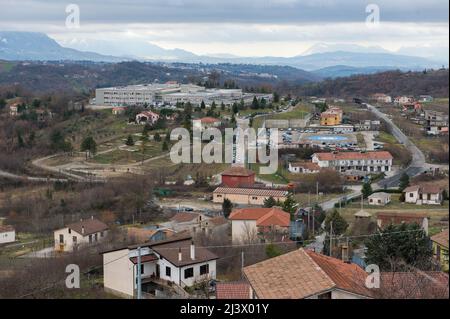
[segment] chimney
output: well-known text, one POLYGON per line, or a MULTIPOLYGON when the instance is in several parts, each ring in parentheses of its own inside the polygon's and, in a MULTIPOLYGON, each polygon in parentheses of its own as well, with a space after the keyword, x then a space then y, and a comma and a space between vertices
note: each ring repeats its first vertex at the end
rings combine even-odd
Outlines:
POLYGON ((190 247, 190 256, 191 260, 195 260, 195 246, 193 241, 192 240, 190 247))
POLYGON ((84 236, 85 231, 85 227, 83 226, 82 225, 81 230, 81 231, 84 236))
POLYGON ((181 262, 182 260, 182 255, 181 248, 179 248, 178 257, 178 261, 181 262))
POLYGON ((348 263, 349 263, 349 255, 348 246, 344 245, 342 245, 341 248, 341 257, 343 262, 348 263))

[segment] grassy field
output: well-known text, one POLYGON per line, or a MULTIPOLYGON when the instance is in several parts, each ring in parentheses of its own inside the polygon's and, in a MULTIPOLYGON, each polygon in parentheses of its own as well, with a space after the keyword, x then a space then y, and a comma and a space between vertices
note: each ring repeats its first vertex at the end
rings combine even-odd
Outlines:
POLYGON ((308 114, 312 112, 313 108, 313 106, 309 104, 301 103, 294 107, 291 111, 283 113, 279 113, 258 118, 254 119, 252 127, 255 128, 261 128, 264 121, 268 119, 277 119, 281 120, 296 119, 300 119, 305 118, 308 114))
POLYGON ((93 157, 90 161, 100 164, 127 164, 134 163, 161 155, 163 154, 162 148, 163 142, 152 142, 147 143, 144 154, 141 150, 139 146, 135 146, 127 148, 126 150, 118 149, 108 152, 99 154, 93 157))

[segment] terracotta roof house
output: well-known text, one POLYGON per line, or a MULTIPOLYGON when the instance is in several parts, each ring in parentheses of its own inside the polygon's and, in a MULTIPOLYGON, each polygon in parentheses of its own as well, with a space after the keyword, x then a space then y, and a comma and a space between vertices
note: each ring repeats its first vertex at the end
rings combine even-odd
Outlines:
POLYGON ((232 226, 232 242, 252 241, 255 240, 260 236, 263 240, 267 235, 279 234, 288 235, 290 224, 290 214, 278 208, 274 207, 272 208, 249 208, 237 209, 232 212, 229 217, 232 226))
POLYGON ((104 286, 106 291, 127 298, 132 298, 136 296, 137 288, 137 279, 138 269, 137 258, 139 253, 138 248, 140 248, 141 258, 141 269, 142 291, 150 291, 155 284, 162 285, 179 292, 183 292, 182 297, 186 297, 183 288, 191 286, 200 281, 206 280, 216 279, 216 261, 218 257, 206 248, 196 247, 192 241, 192 237, 184 235, 175 235, 169 239, 157 242, 151 242, 109 250, 102 253, 103 257, 104 286))
POLYGON ((321 169, 319 165, 315 163, 309 162, 292 162, 294 163, 289 163, 289 167, 288 168, 289 172, 294 173, 306 173, 304 174, 318 173, 321 169))
POLYGON ((370 152, 338 152, 316 153, 312 155, 312 162, 317 164, 322 168, 333 168, 339 172, 343 173, 347 171, 357 171, 369 173, 378 172, 387 172, 391 171, 393 159, 393 157, 388 151, 372 151, 370 152))
POLYGON ((194 121, 194 128, 201 129, 205 130, 209 128, 215 128, 220 126, 222 122, 221 121, 221 120, 216 118, 210 117, 204 117, 194 121))
POLYGON ((59 252, 65 252, 72 251, 80 246, 96 244, 104 239, 109 231, 109 227, 104 223, 92 217, 90 219, 82 220, 78 222, 69 224, 63 228, 54 231, 55 250, 59 252))
POLYGON ((278 189, 256 188, 239 188, 223 187, 219 187, 214 190, 213 195, 213 203, 223 203, 224 199, 229 199, 233 204, 244 205, 255 205, 262 206, 267 198, 272 197, 276 200, 285 201, 287 195, 287 191, 278 189))
POLYGON ((420 205, 426 204, 431 205, 441 205, 443 201, 443 189, 436 185, 425 184, 421 185, 416 185, 408 187, 402 191, 405 193, 405 202, 420 205))
POLYGON ((252 171, 241 166, 233 166, 226 170, 221 173, 222 185, 228 187, 252 187, 255 183, 255 172, 252 171))
POLYGON ((426 234, 428 234, 428 230, 429 222, 427 214, 419 213, 412 213, 390 212, 378 212, 377 215, 377 223, 378 227, 383 228, 391 224, 398 225, 403 223, 410 224, 416 223, 422 227, 426 234))
POLYGON ((283 255, 273 258, 264 261, 244 268, 244 274, 252 289, 254 296, 259 299, 362 299, 373 298, 373 292, 365 286, 365 281, 367 274, 363 269, 354 264, 349 264, 337 259, 318 254, 312 251, 301 248, 283 255))
POLYGON ((250 285, 246 282, 226 282, 220 283, 220 282, 216 284, 216 299, 233 299, 238 300, 253 299, 252 292, 250 285))
POLYGON ((448 272, 449 268, 449 229, 447 229, 431 237, 432 244, 433 250, 433 255, 436 260, 440 263, 442 270, 448 272))
POLYGON ((158 121, 158 120, 160 117, 158 114, 151 111, 145 111, 136 115, 136 116, 135 120, 137 124, 147 124, 145 123, 153 124, 158 121))

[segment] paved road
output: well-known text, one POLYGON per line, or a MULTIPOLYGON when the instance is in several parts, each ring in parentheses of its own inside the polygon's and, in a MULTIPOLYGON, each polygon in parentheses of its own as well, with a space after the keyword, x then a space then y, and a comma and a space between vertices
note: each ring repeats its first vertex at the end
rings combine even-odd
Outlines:
POLYGON ((0 170, 0 177, 9 178, 7 179, 25 180, 37 182, 68 182, 68 180, 66 179, 51 178, 39 177, 35 177, 15 174, 0 170))
POLYGON ((425 156, 419 148, 410 141, 410 140, 398 127, 387 115, 379 111, 376 107, 366 103, 368 109, 373 113, 379 118, 384 120, 390 128, 392 135, 396 138, 398 142, 404 145, 410 152, 412 156, 412 160, 410 164, 407 168, 400 171, 395 175, 391 177, 381 180, 378 184, 381 188, 397 187, 399 183, 400 178, 405 172, 412 177, 426 171, 427 167, 425 156))

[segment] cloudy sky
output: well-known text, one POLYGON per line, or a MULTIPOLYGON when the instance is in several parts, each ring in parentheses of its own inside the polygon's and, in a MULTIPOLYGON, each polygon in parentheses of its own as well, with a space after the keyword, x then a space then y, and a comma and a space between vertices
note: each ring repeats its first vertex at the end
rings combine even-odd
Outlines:
POLYGON ((101 49, 98 43, 107 42, 122 44, 122 50, 147 43, 155 44, 168 49, 179 48, 199 54, 230 54, 244 56, 293 56, 303 53, 315 45, 323 50, 328 46, 337 49, 350 44, 368 47, 372 50, 387 50, 423 56, 448 56, 449 34, 448 12, 449 0, 227 0, 74 0, 65 2, 60 0, 0 0, 0 30, 38 31, 47 33, 61 44, 80 49, 101 49), (66 6, 72 3, 80 7, 80 28, 66 28, 66 6), (366 24, 367 13, 366 8, 368 4, 376 4, 380 11, 380 25, 366 24))

